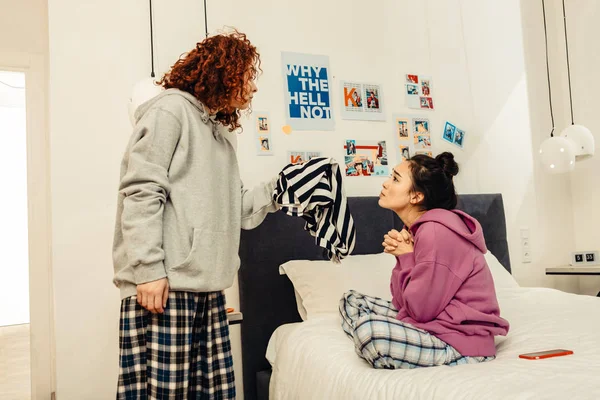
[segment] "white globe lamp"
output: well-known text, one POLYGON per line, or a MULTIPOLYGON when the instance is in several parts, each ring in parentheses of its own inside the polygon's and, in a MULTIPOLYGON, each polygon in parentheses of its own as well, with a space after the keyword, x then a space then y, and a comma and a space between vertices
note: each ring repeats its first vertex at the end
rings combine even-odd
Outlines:
POLYGON ((595 141, 591 131, 587 128, 581 125, 574 124, 567 127, 561 132, 560 137, 570 140, 573 144, 574 148, 576 161, 581 161, 593 157, 595 152, 595 141))
POLYGON ((135 126, 135 112, 140 105, 151 99, 161 93, 162 87, 155 84, 154 82, 154 78, 147 78, 135 83, 130 100, 128 106, 128 110, 131 124, 135 126))
POLYGON ((541 144, 539 152, 540 154, 540 160, 546 171, 553 174, 557 174, 569 172, 573 170, 575 166, 575 151, 573 143, 570 140, 563 137, 552 137, 547 139, 541 144))

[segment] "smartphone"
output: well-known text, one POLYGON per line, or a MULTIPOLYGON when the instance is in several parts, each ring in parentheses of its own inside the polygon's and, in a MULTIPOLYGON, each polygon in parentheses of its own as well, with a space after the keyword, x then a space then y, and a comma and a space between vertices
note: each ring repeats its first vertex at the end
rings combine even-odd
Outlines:
POLYGON ((573 354, 573 351, 569 350, 561 349, 556 349, 552 350, 544 351, 539 352, 529 353, 519 355, 519 358, 527 359, 532 360, 543 359, 547 358, 554 357, 569 355, 573 354))

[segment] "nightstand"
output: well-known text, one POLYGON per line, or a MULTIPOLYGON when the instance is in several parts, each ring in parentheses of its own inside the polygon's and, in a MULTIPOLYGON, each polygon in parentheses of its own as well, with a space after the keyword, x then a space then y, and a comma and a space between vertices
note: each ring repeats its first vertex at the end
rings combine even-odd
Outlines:
POLYGON ((240 312, 232 312, 227 314, 228 322, 229 320, 229 325, 233 325, 240 324, 243 322, 243 314, 240 312))
MULTIPOLYGON (((546 268, 546 275, 569 275, 574 276, 578 275, 580 276, 589 275, 593 275, 600 276, 600 266, 566 266, 562 267, 554 267, 546 268)), ((600 292, 598 292, 597 297, 600 297, 600 292)))

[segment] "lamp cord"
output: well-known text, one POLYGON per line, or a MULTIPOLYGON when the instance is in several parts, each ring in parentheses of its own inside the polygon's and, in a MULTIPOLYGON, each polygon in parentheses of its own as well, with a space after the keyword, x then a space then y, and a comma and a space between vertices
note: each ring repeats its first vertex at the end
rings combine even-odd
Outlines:
POLYGON ((552 98, 551 89, 550 76, 548 56, 548 45, 547 30, 546 17, 545 4, 545 0, 542 0, 543 18, 544 25, 545 47, 546 64, 548 84, 549 101, 551 121, 552 123, 552 129, 550 135, 552 138, 555 128, 555 124, 553 112, 552 98))
POLYGON ((25 89, 25 87, 18 86, 14 86, 5 82, 1 81, 0 80, 0 84, 1 84, 13 89, 25 89))
POLYGON ((152 0, 149 0, 150 20, 150 34, 151 54, 151 77, 153 78, 155 77, 154 60, 154 52, 153 31, 153 17, 152 0))
POLYGON ((571 124, 574 125, 573 109, 573 105, 571 85, 570 65, 569 60, 568 40, 566 20, 565 5, 565 1, 563 0, 562 1, 563 20, 564 26, 565 43, 566 53, 566 58, 568 75, 569 93, 570 104, 571 124))
POLYGON ((204 7, 205 25, 205 34, 206 38, 208 38, 208 34, 207 17, 207 7, 206 0, 204 0, 204 7))

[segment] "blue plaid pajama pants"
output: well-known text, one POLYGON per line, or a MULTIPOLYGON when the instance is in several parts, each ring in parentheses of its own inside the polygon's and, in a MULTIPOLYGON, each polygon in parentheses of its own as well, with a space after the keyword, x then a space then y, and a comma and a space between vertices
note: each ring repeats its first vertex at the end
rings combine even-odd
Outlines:
POLYGON ((376 297, 367 296, 352 290, 344 294, 340 302, 339 308, 342 319, 342 327, 346 334, 353 340, 357 354, 364 359, 373 367, 379 369, 408 369, 446 365, 450 366, 477 363, 492 360, 496 357, 469 357, 463 356, 453 347, 427 332, 412 325, 395 319, 398 312, 390 302, 376 297))
POLYGON ((183 400, 210 399, 235 399, 236 393, 228 323, 223 292, 198 293, 184 292, 170 292, 166 309, 163 314, 152 314, 138 304, 136 295, 122 300, 120 318, 120 370, 118 382, 117 399, 133 400, 144 399, 179 399, 183 400))

